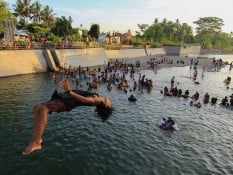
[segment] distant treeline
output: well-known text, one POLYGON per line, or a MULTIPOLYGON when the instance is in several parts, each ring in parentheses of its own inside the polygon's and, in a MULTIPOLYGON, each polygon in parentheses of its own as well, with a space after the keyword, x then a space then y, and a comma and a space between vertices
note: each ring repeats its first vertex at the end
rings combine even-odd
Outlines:
MULTIPOLYGON (((212 49, 228 51, 233 51, 233 32, 227 33, 222 32, 222 28, 224 24, 223 20, 217 17, 204 17, 192 22, 196 25, 195 32, 191 26, 186 23, 181 23, 178 19, 174 21, 170 21, 165 18, 160 21, 156 17, 153 24, 138 24, 139 31, 135 31, 136 35, 132 36, 130 29, 127 32, 129 36, 121 39, 121 44, 132 45, 136 47, 148 44, 152 47, 160 47, 165 45, 176 46, 184 46, 188 44, 200 44, 203 49, 212 49)), ((29 31, 34 38, 45 36, 49 41, 57 43, 64 41, 62 40, 71 41, 97 41, 100 34, 100 26, 97 24, 92 24, 89 30, 83 28, 82 24, 76 28, 72 28, 72 17, 67 18, 63 16, 57 18, 52 8, 47 5, 42 5, 39 1, 31 2, 31 0, 17 0, 10 10, 7 3, 3 0, 0 0, 0 38, 3 38, 4 34, 3 24, 3 20, 8 19, 12 19, 17 29, 21 29, 29 31)), ((120 32, 111 32, 115 34, 120 32)))

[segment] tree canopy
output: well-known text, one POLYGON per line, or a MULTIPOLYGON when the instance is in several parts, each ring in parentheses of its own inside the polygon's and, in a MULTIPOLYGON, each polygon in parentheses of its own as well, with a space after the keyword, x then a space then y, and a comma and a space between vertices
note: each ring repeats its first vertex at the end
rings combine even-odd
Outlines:
MULTIPOLYGON (((165 18, 161 20, 155 18, 152 24, 137 24, 139 31, 136 31, 136 35, 121 41, 127 44, 132 44, 136 46, 141 46, 149 43, 153 47, 160 47, 164 45, 169 45, 182 46, 189 44, 199 43, 202 48, 213 49, 224 49, 233 51, 233 31, 229 34, 222 32, 222 28, 224 24, 223 19, 216 17, 202 17, 192 23, 196 24, 195 33, 193 32, 193 28, 186 23, 183 23, 178 19, 171 21, 165 18)), ((79 28, 72 28, 72 23, 73 21, 71 17, 66 18, 65 16, 57 17, 56 18, 53 9, 47 5, 43 5, 37 0, 33 2, 30 0, 17 0, 13 6, 13 12, 11 13, 8 8, 8 4, 4 0, 0 0, 0 34, 3 33, 3 25, 2 21, 5 19, 13 19, 17 29, 27 29, 36 36, 40 34, 51 34, 54 39, 59 40, 55 37, 66 38, 73 40, 81 40, 80 29, 83 35, 88 35, 94 40, 98 39, 100 32, 100 28, 99 24, 92 24, 89 30, 83 28, 81 23, 79 28)))
POLYGON ((201 44, 202 48, 211 49, 213 49, 232 50, 233 44, 232 46, 233 41, 231 35, 221 32, 222 28, 223 24, 224 26, 224 21, 221 19, 217 17, 202 17, 204 18, 199 18, 199 20, 192 22, 197 25, 196 30, 197 35, 196 36, 196 40, 201 44))
POLYGON ((98 37, 100 33, 100 28, 98 24, 92 24, 88 33, 92 38, 98 39, 98 37))
POLYGON ((204 18, 199 18, 199 20, 192 22, 197 25, 196 29, 196 33, 198 34, 210 32, 210 33, 213 32, 221 32, 222 27, 224 24, 223 20, 217 17, 202 17, 204 18))
POLYGON ((2 0, 0 0, 0 33, 3 32, 3 20, 8 19, 12 19, 13 16, 11 12, 9 11, 7 3, 2 0))
POLYGON ((72 29, 71 22, 68 18, 67 20, 66 17, 62 16, 61 18, 57 18, 55 24, 55 25, 52 29, 51 31, 56 35, 61 37, 65 37, 63 38, 67 37, 67 36, 72 34, 72 29))
POLYGON ((19 27, 25 27, 31 20, 36 23, 39 24, 42 22, 43 22, 49 26, 51 27, 53 26, 55 21, 55 17, 53 13, 53 9, 48 6, 49 5, 43 6, 39 1, 35 1, 33 4, 31 1, 32 0, 18 0, 15 2, 17 3, 13 5, 14 9, 14 13, 13 13, 19 20, 21 24, 19 27))
POLYGON ((160 23, 157 17, 152 25, 144 24, 138 24, 138 28, 140 29, 140 32, 137 32, 137 37, 142 38, 148 43, 148 42, 153 43, 157 45, 156 43, 160 43, 159 45, 181 45, 185 43, 192 43, 194 40, 193 32, 191 26, 190 26, 186 23, 180 23, 178 19, 174 22, 172 21, 168 21, 165 17, 160 23))

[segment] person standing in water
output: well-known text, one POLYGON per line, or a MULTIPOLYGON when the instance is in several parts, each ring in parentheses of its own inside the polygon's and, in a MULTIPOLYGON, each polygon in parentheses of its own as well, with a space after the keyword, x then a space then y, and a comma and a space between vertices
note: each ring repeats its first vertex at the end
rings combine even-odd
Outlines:
POLYGON ((175 80, 175 76, 173 76, 171 80, 171 88, 175 87, 174 86, 175 80))

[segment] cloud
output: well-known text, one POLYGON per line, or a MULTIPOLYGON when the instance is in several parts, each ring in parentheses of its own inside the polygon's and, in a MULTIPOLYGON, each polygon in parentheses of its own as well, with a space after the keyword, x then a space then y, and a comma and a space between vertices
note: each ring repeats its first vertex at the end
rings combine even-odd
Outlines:
POLYGON ((57 7, 53 10, 61 12, 58 14, 68 14, 68 16, 76 17, 74 16, 81 17, 85 17, 83 18, 89 17, 87 18, 92 17, 96 17, 101 16, 103 15, 102 10, 96 9, 91 9, 81 10, 74 8, 59 8, 57 7))
POLYGON ((159 2, 155 0, 148 0, 146 1, 145 2, 146 7, 150 9, 153 8, 157 8, 163 4, 160 4, 164 2, 161 2, 157 3, 159 2))

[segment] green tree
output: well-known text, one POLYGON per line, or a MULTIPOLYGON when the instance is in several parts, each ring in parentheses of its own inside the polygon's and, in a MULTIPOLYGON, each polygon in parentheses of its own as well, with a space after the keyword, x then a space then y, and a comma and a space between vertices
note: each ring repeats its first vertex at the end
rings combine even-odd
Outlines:
POLYGON ((162 26, 159 24, 155 25, 153 25, 148 27, 145 31, 143 35, 146 40, 146 41, 159 42, 164 38, 164 34, 162 26))
POLYGON ((43 34, 48 32, 50 29, 45 23, 40 24, 36 23, 31 23, 27 25, 27 30, 32 33, 36 36, 40 35, 38 34, 43 34))
POLYGON ((31 10, 32 16, 30 17, 34 20, 33 21, 39 24, 41 23, 42 4, 38 1, 37 1, 33 3, 31 7, 32 9, 31 10))
POLYGON ((98 24, 92 24, 89 31, 88 32, 88 36, 89 34, 92 38, 97 39, 98 39, 100 32, 100 28, 98 24))
POLYGON ((158 18, 155 18, 154 21, 154 25, 158 24, 159 21, 158 18))
POLYGON ((12 14, 10 12, 8 8, 7 3, 2 0, 0 0, 0 33, 3 32, 3 22, 2 24, 3 20, 7 19, 11 19, 12 18, 12 14))
POLYGON ((190 26, 186 23, 184 23, 180 26, 179 33, 180 31, 179 35, 180 33, 179 37, 179 41, 181 44, 186 43, 194 42, 193 41, 193 32, 191 26, 190 26))
POLYGON ((174 32, 178 31, 176 29, 175 31, 175 26, 174 22, 170 21, 168 21, 165 19, 164 19, 161 25, 163 29, 163 31, 167 40, 174 40, 174 32))
POLYGON ((47 5, 42 9, 41 14, 41 18, 43 22, 47 24, 47 26, 52 27, 53 27, 53 26, 55 22, 55 14, 53 14, 53 9, 51 8, 47 5))
POLYGON ((136 31, 136 33, 137 33, 139 37, 143 37, 143 35, 145 31, 149 26, 148 24, 137 24, 137 25, 140 30, 141 31, 136 31))
POLYGON ((72 31, 72 39, 76 41, 81 40, 81 36, 79 30, 79 28, 73 28, 72 31))
POLYGON ((228 34, 221 32, 221 29, 224 24, 224 21, 221 19, 217 17, 203 17, 205 18, 200 18, 199 20, 194 22, 197 26, 196 28, 197 34, 195 38, 196 38, 199 43, 200 43, 202 48, 209 49, 231 50, 233 50, 233 47, 232 38, 230 34, 228 34))
POLYGON ((152 45, 160 46, 161 45, 182 45, 186 43, 190 43, 190 42, 194 41, 193 30, 192 32, 192 27, 190 26, 186 23, 181 24, 178 18, 175 22, 171 21, 168 21, 165 17, 160 23, 156 17, 152 25, 143 24, 139 25, 138 26, 140 30, 141 31, 137 33, 136 37, 139 38, 141 37, 144 41, 151 44, 152 45))
POLYGON ((57 35, 56 37, 53 33, 49 35, 48 39, 49 41, 53 41, 53 42, 57 43, 61 42, 61 37, 60 39, 57 35))
POLYGON ((24 18, 20 18, 16 25, 16 28, 19 29, 26 29, 27 27, 26 23, 24 18))
POLYGON ((217 49, 226 50, 230 50, 232 49, 231 40, 232 40, 227 33, 215 33, 215 34, 212 38, 212 42, 213 48, 217 49))
POLYGON ((70 23, 71 25, 73 21, 73 20, 71 16, 70 17, 69 15, 68 20, 70 23))
POLYGON ((199 20, 192 22, 197 25, 196 30, 196 32, 198 35, 204 33, 217 32, 221 32, 222 26, 224 25, 224 21, 221 19, 217 17, 202 17, 204 18, 199 18, 199 20))
POLYGON ((211 39, 210 37, 204 37, 206 38, 202 38, 200 41, 201 47, 204 49, 208 49, 212 48, 211 39))
POLYGON ((82 33, 83 35, 87 35, 88 34, 88 30, 86 29, 82 29, 82 33))
POLYGON ((26 24, 28 24, 29 20, 31 16, 31 12, 32 8, 31 0, 17 0, 15 5, 13 5, 14 7, 14 12, 16 13, 14 13, 16 17, 23 18, 26 24))
POLYGON ((72 27, 70 22, 67 18, 66 20, 66 17, 62 16, 61 18, 57 18, 56 21, 55 25, 52 29, 52 32, 56 35, 62 37, 67 37, 67 36, 72 34, 72 27))

